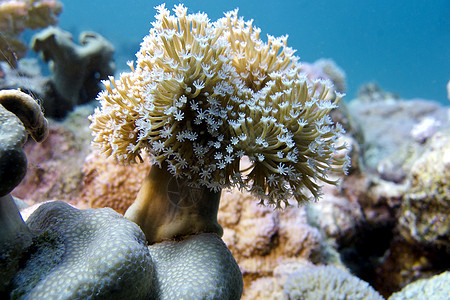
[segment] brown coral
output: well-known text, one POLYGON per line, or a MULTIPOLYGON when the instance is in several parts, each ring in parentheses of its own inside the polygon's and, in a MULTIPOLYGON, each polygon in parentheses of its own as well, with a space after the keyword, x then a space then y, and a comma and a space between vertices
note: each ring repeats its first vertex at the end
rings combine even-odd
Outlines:
POLYGON ((74 42, 71 34, 56 27, 50 27, 33 36, 31 43, 31 47, 35 52, 39 53, 44 61, 50 63, 50 69, 52 73, 51 80, 51 85, 55 92, 57 100, 44 102, 44 107, 48 115, 55 117, 62 117, 76 105, 84 104, 93 99, 100 90, 99 83, 102 80, 113 74, 115 70, 115 65, 113 59, 114 48, 112 44, 99 34, 94 32, 81 32, 79 39, 80 46, 74 42))
POLYGON ((0 61, 6 61, 15 67, 17 59, 21 58, 26 54, 27 47, 20 38, 20 34, 26 29, 34 29, 43 28, 49 25, 56 24, 58 15, 62 12, 62 4, 56 0, 5 0, 0 3, 0 29, 2 33, 0 36, 0 47, 3 51, 0 57, 0 61))

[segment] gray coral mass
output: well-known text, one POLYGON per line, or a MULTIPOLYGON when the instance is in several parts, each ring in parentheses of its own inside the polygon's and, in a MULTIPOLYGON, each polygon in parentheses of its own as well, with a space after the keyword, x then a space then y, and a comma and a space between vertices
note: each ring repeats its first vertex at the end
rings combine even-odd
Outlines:
POLYGON ((42 205, 30 217, 27 221, 28 228, 41 236, 46 235, 55 242, 51 248, 49 242, 42 243, 43 247, 54 250, 53 256, 41 251, 35 251, 26 264, 25 268, 16 275, 13 296, 24 299, 147 299, 154 294, 154 266, 146 245, 145 237, 137 225, 125 219, 119 214, 108 208, 79 210, 63 202, 56 201, 42 205), (44 274, 35 271, 43 269, 44 274))

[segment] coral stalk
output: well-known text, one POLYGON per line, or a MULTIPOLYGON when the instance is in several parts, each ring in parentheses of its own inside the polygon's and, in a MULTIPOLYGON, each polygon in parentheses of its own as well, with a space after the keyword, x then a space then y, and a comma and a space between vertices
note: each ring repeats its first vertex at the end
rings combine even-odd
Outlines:
POLYGON ((159 241, 192 234, 201 233, 215 233, 222 237, 223 230, 217 221, 217 215, 221 193, 212 191, 205 187, 191 187, 185 179, 176 178, 168 172, 166 166, 160 167, 153 165, 135 201, 125 213, 126 218, 138 224, 145 234, 149 243, 153 243, 159 241))

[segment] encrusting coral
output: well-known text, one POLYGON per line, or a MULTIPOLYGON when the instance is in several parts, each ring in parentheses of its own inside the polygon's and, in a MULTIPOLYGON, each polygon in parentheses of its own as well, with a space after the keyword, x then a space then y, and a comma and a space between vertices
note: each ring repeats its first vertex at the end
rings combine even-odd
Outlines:
POLYGON ((12 297, 31 299, 48 299, 52 298, 69 299, 79 298, 88 299, 106 298, 111 299, 151 299, 158 289, 155 277, 155 268, 147 247, 144 235, 137 225, 125 219, 119 214, 108 208, 79 210, 61 201, 56 201, 41 205, 27 220, 27 224, 32 232, 36 234, 33 246, 29 251, 29 257, 24 267, 18 272, 13 281, 12 297))
POLYGON ((418 299, 448 299, 450 294, 450 271, 445 271, 438 275, 436 275, 430 278, 418 280, 414 282, 409 284, 401 290, 391 295, 388 300, 418 299))
POLYGON ((26 141, 28 133, 39 143, 46 138, 48 131, 48 126, 47 121, 43 116, 39 106, 33 98, 23 92, 16 90, 2 90, 0 93, 0 146, 0 296, 5 292, 9 285, 12 277, 19 267, 19 262, 25 249, 31 244, 31 233, 23 221, 10 193, 20 182, 23 178, 26 172, 27 164, 27 160, 22 148, 26 141))
POLYGON ((27 47, 20 39, 20 34, 26 29, 34 29, 43 28, 47 26, 56 24, 58 15, 62 12, 62 3, 56 0, 5 0, 0 2, 0 48, 2 51, 0 57, 0 61, 6 61, 12 66, 16 66, 17 59, 21 58, 26 55, 27 47))
POLYGON ((333 266, 320 266, 316 267, 306 267, 290 275, 284 286, 285 299, 291 300, 298 299, 312 300, 319 299, 328 299, 377 300, 383 300, 383 297, 376 292, 369 284, 352 275, 348 272, 333 266))
MULTIPOLYGON (((139 224, 147 235, 151 236, 155 223, 145 224, 146 220, 156 218, 159 213, 151 208, 168 206, 164 211, 175 211, 169 221, 180 213, 192 218, 192 211, 175 212, 181 208, 171 201, 169 194, 182 192, 188 201, 199 201, 208 194, 216 201, 222 188, 236 187, 249 190, 265 204, 272 204, 279 208, 289 205, 287 200, 293 197, 301 204, 310 198, 308 190, 314 199, 320 196, 320 181, 336 183, 326 177, 329 172, 346 170, 349 158, 338 158, 333 155, 345 146, 335 146, 336 139, 343 131, 339 124, 334 124, 328 114, 343 96, 337 93, 334 101, 329 100, 330 83, 322 80, 311 82, 303 72, 293 49, 286 45, 287 37, 275 38, 270 36, 267 44, 259 39, 259 29, 237 17, 237 11, 230 12, 216 22, 210 22, 205 13, 187 14, 187 9, 181 5, 175 6, 173 15, 161 4, 149 35, 145 37, 135 63, 129 63, 132 72, 122 73, 119 80, 112 78, 104 82, 106 89, 98 95, 101 106, 91 118, 95 144, 105 155, 114 157, 124 164, 142 162, 141 151, 146 151, 155 163, 137 199, 125 215, 139 224), (244 170, 239 167, 244 156, 250 159, 251 165, 244 170), (174 183, 174 192, 167 191, 170 182, 174 183), (159 180, 154 180, 156 171, 159 180), (149 193, 156 191, 159 195, 149 193)), ((206 228, 216 228, 220 232, 213 221, 206 228)), ((212 205, 210 215, 215 214, 216 205, 212 205)), ((163 239, 173 236, 159 236, 163 239)))
POLYGON ((434 134, 427 143, 427 147, 423 154, 416 160, 412 167, 410 172, 411 182, 408 190, 401 205, 401 210, 399 218, 399 230, 401 235, 406 239, 414 244, 435 248, 441 248, 449 253, 450 249, 450 218, 449 220, 450 209, 450 129, 445 129, 434 134))
POLYGON ((100 90, 99 81, 105 79, 115 71, 115 64, 113 60, 114 48, 112 44, 99 34, 94 32, 81 32, 79 39, 80 46, 74 42, 71 34, 56 27, 50 27, 33 36, 31 43, 31 47, 35 52, 39 53, 44 61, 49 63, 52 74, 51 79, 52 86, 56 93, 54 101, 45 101, 44 106, 46 113, 54 117, 62 117, 76 105, 82 104, 94 99, 100 90))
POLYGON ((166 241, 156 244, 150 246, 149 249, 157 271, 160 288, 156 298, 163 300, 178 299, 239 299, 243 290, 242 277, 239 267, 225 244, 216 234, 205 233, 203 234, 193 235, 182 241, 166 241))

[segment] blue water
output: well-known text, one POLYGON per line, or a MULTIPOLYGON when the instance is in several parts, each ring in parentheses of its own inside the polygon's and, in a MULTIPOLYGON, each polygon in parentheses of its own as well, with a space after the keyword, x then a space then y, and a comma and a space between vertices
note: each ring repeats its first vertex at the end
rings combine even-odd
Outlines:
MULTIPOLYGON (((347 101, 354 97, 360 85, 372 81, 378 82, 383 89, 397 93, 404 99, 419 98, 430 99, 448 104, 446 89, 447 82, 450 78, 450 0, 383 0, 371 1, 351 0, 333 1, 335 0, 247 1, 230 0, 220 1, 204 1, 196 0, 183 2, 192 12, 204 11, 212 21, 223 16, 223 12, 239 7, 241 16, 247 19, 254 19, 254 24, 262 29, 261 37, 265 39, 265 33, 277 36, 289 34, 288 44, 298 51, 301 61, 312 62, 320 58, 331 58, 346 71, 348 84, 347 101)), ((113 0, 103 1, 81 0, 64 0, 64 11, 60 17, 60 26, 76 35, 82 30, 94 30, 108 38, 116 47, 116 60, 119 68, 125 68, 126 60, 133 60, 143 36, 147 34, 155 14, 153 7, 163 2, 144 0, 113 0)), ((171 8, 180 1, 166 1, 166 7, 171 8)))

